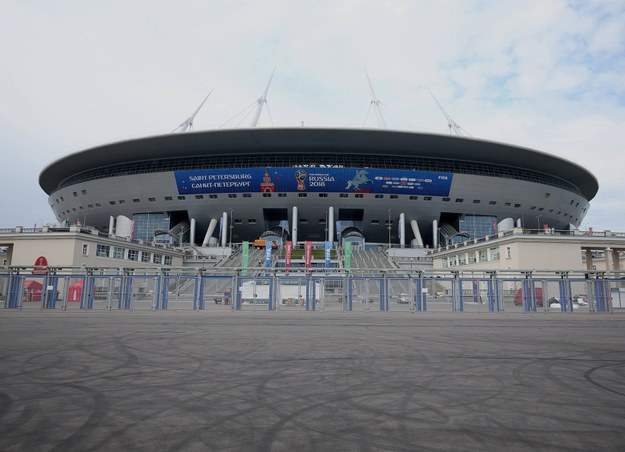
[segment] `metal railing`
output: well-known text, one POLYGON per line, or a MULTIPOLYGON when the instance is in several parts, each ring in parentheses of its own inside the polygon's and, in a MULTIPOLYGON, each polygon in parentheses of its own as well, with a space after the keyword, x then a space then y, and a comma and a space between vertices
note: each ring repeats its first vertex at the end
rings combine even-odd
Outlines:
POLYGON ((625 308, 625 272, 525 270, 512 271, 474 270, 470 271, 452 270, 425 271, 390 268, 327 268, 268 268, 261 267, 239 268, 155 268, 71 267, 0 267, 0 302, 7 310, 35 308, 43 309, 124 310, 142 309, 157 310, 177 309, 206 310, 208 306, 238 310, 254 309, 281 310, 296 306, 306 310, 332 309, 344 311, 363 309, 410 311, 470 311, 567 312, 613 313, 615 308, 625 308))

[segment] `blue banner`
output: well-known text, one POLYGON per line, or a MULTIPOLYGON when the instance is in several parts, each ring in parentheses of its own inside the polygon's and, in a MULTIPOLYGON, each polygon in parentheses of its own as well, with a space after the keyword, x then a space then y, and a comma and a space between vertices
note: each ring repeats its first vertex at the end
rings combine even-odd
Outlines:
POLYGON ((272 253, 272 241, 268 240, 267 239, 266 244, 265 262, 264 264, 265 268, 269 268, 271 267, 272 253))
POLYGON ((331 264, 331 252, 332 242, 330 241, 326 241, 325 244, 325 267, 326 269, 330 268, 331 264))
POLYGON ((174 172, 179 195, 192 194, 255 192, 322 192, 345 193, 381 193, 413 195, 448 196, 453 178, 453 173, 420 171, 347 168, 289 168, 255 168, 191 170, 174 172))

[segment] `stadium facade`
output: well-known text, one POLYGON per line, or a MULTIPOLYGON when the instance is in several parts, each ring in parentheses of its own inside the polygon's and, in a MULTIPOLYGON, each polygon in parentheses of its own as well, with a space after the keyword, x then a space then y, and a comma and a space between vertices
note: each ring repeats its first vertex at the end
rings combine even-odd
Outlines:
POLYGON ((167 134, 107 144, 77 152, 53 162, 41 172, 39 182, 59 223, 69 224, 84 223, 101 230, 147 241, 169 241, 204 246, 262 239, 323 242, 329 240, 339 244, 347 240, 355 244, 385 244, 409 247, 430 247, 490 235, 505 227, 569 229, 580 225, 598 188, 598 181, 589 171, 571 161, 532 149, 502 143, 458 136, 374 129, 316 128, 301 127, 236 129, 167 134))

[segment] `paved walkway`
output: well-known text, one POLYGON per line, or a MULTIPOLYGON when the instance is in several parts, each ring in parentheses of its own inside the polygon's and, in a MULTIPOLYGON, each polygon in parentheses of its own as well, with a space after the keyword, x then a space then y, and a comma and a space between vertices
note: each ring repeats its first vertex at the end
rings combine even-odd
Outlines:
POLYGON ((425 313, 251 312, 212 311, 200 312, 26 312, 0 311, 0 451, 51 451, 127 450, 308 451, 520 450, 607 451, 625 450, 625 311, 613 315, 425 313))

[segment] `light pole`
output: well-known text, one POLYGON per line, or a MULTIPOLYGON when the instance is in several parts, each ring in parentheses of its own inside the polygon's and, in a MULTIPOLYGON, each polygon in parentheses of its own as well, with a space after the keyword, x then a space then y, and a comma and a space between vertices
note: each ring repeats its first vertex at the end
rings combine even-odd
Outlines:
POLYGON ((325 229, 325 237, 326 243, 329 240, 328 235, 328 210, 326 210, 326 214, 325 229))
POLYGON ((539 230, 541 229, 540 224, 540 217, 542 216, 538 215, 537 216, 537 225, 539 230))
POLYGON ((388 209, 388 247, 390 250, 391 246, 391 209, 388 209))
POLYGON ((230 213, 230 248, 232 248, 232 244, 233 226, 233 211, 231 208, 230 213))

